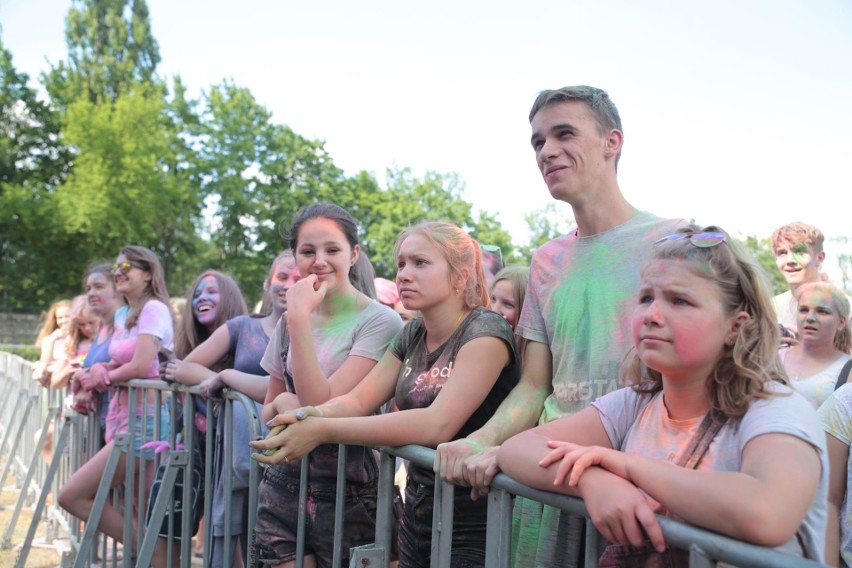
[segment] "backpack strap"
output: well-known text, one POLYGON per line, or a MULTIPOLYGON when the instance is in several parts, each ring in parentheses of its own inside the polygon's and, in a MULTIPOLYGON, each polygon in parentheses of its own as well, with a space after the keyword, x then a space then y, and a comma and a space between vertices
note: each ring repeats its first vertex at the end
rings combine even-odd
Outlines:
POLYGON ((708 450, 711 443, 721 429, 727 422, 727 417, 723 416, 717 416, 717 412, 710 410, 704 418, 698 429, 694 434, 686 450, 675 464, 688 469, 695 469, 708 450))
POLYGON ((844 384, 846 384, 849 377, 850 370, 852 370, 852 359, 849 359, 844 365, 841 370, 838 377, 834 390, 836 390, 844 384))

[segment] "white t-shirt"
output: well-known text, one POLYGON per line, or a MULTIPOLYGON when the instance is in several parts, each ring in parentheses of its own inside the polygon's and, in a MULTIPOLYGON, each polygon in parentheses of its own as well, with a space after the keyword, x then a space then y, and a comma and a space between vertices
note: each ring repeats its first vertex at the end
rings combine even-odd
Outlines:
MULTIPOLYGON (((828 398, 835 389, 840 372, 845 364, 851 357, 847 354, 842 354, 833 362, 818 372, 811 375, 802 377, 793 375, 788 372, 790 382, 792 387, 812 403, 815 408, 819 408, 828 398)), ((789 349, 782 349, 778 353, 784 363, 789 349)))
MULTIPOLYGON (((819 415, 826 433, 832 436, 848 446, 852 443, 852 384, 846 384, 837 389, 825 402, 819 409, 819 415)), ((847 464, 846 494, 844 495, 839 514, 840 534, 840 556, 846 566, 852 566, 852 504, 849 499, 849 489, 852 485, 852 452, 850 452, 847 464)))

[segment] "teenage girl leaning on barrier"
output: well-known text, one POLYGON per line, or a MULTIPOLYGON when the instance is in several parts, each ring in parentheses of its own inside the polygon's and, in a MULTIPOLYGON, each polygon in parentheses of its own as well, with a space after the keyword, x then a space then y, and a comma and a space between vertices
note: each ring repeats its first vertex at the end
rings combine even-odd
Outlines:
POLYGON ((718 227, 689 228, 658 240, 642 273, 631 326, 635 351, 626 374, 630 386, 602 396, 584 410, 527 431, 507 440, 498 451, 498 465, 507 475, 530 486, 583 497, 593 523, 608 541, 614 542, 601 559, 600 566, 622 566, 628 558, 638 563, 658 554, 670 556, 675 566, 686 562, 683 551, 669 551, 654 512, 746 541, 819 561, 823 560, 828 476, 824 435, 812 405, 789 387, 777 352, 778 328, 761 269, 738 244, 718 227))
MULTIPOLYGON (((448 223, 426 222, 406 230, 398 237, 394 252, 397 259, 397 284, 405 308, 420 312, 393 341, 377 366, 350 392, 319 405, 311 405, 276 417, 271 424, 289 426, 277 435, 252 445, 259 449, 281 448, 270 456, 257 456, 260 461, 275 463, 297 460, 322 443, 337 443, 398 446, 412 443, 433 447, 440 443, 466 436, 486 422, 518 380, 520 367, 511 328, 504 318, 487 308, 488 298, 479 245, 461 229, 448 223), (391 414, 368 416, 393 396, 398 411, 391 414)), ((409 469, 404 510, 399 536, 399 567, 404 568, 429 566, 431 553, 432 511, 435 477, 433 470, 412 464, 409 469)), ((454 503, 454 524, 451 567, 484 566, 487 500, 472 501, 467 494, 457 492, 454 503)))
MULTIPOLYGON (((287 310, 272 336, 261 364, 270 376, 263 419, 269 420, 277 414, 300 406, 321 404, 338 395, 347 393, 373 369, 391 340, 403 326, 399 316, 373 299, 373 273, 360 249, 356 222, 347 211, 332 203, 318 203, 307 207, 296 214, 288 235, 301 278, 287 293, 287 310), (282 341, 285 330, 290 342, 282 341)), ((292 566, 295 559, 300 467, 298 463, 283 463, 265 468, 258 494, 259 502, 255 543, 260 561, 267 565, 292 566)), ((308 566, 330 567, 333 558, 334 518, 338 449, 335 444, 316 448, 309 459, 308 520, 305 542, 308 566)), ((343 565, 348 565, 348 548, 374 542, 378 466, 373 451, 362 447, 349 446, 346 455, 346 495, 344 510, 343 565)))
MULTIPOLYGON (((117 291, 124 299, 125 305, 115 313, 114 332, 109 346, 110 362, 96 364, 80 379, 85 389, 103 391, 132 379, 159 379, 158 350, 162 347, 173 349, 173 322, 161 264, 153 252, 141 246, 127 246, 121 250, 113 267, 113 276, 117 291)), ((111 399, 106 425, 106 445, 90 460, 74 473, 61 490, 59 496, 59 504, 77 518, 84 520, 89 518, 100 480, 103 476, 116 434, 128 431, 129 408, 128 391, 120 388, 111 399)), ((146 478, 150 484, 154 478, 153 452, 140 452, 141 443, 154 439, 155 414, 160 416, 160 438, 168 439, 169 422, 167 404, 156 405, 153 391, 146 396, 140 393, 136 411, 136 428, 132 440, 138 459, 137 468, 146 466, 146 478), (147 404, 145 421, 141 418, 143 404, 147 404)), ((123 514, 107 500, 97 530, 123 543, 123 514)), ((115 487, 124 483, 126 454, 122 453, 110 487, 115 487)), ((132 543, 126 543, 134 552, 137 546, 135 529, 132 543)), ((137 495, 137 506, 145 502, 137 495)), ((145 501, 150 486, 146 490, 145 501)))
MULTIPOLYGON (((262 415, 262 403, 266 395, 269 378, 260 363, 276 325, 287 308, 286 293, 300 278, 292 252, 288 249, 274 260, 262 288, 272 311, 265 315, 243 315, 230 319, 181 361, 173 364, 176 381, 186 384, 199 384, 202 397, 214 398, 224 387, 240 392, 255 400, 257 415, 262 415)), ((213 530, 213 548, 210 552, 211 566, 242 566, 248 552, 247 531, 250 455, 249 419, 242 404, 234 404, 232 430, 226 433, 224 415, 220 410, 216 428, 216 438, 213 463, 212 518, 208 520, 213 530), (232 540, 231 559, 224 556, 224 539, 226 523, 230 524, 232 540), (231 465, 224 462, 226 441, 233 445, 233 456, 231 465), (225 476, 232 476, 231 493, 225 493, 225 476), (232 514, 230 520, 225 517, 226 500, 230 501, 232 514), (239 549, 243 557, 234 555, 239 549)), ((262 426, 264 436, 267 430, 262 426)))

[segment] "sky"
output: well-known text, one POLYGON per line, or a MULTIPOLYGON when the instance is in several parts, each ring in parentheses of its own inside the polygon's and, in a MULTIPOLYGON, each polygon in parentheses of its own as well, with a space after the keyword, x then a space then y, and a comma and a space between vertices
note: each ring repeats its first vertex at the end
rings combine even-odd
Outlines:
MULTIPOLYGON (((157 72, 165 77, 179 74, 195 95, 227 78, 246 88, 282 122, 305 137, 323 140, 333 160, 349 174, 367 169, 381 180, 387 167, 410 167, 418 177, 426 171, 457 172, 466 184, 465 198, 477 209, 494 213, 518 244, 525 244, 528 230, 523 216, 552 202, 530 148, 529 108, 539 90, 581 83, 606 89, 620 110, 626 140, 619 168, 619 186, 632 205, 659 215, 719 225, 735 234, 768 237, 775 227, 798 219, 818 226, 830 237, 852 237, 849 156, 852 151, 852 2, 845 0, 717 0, 713 2, 683 2, 675 0, 448 1, 244 0, 147 0, 162 60, 157 72)), ((0 0, 0 34, 18 69, 34 77, 65 57, 64 20, 71 0, 0 0)), ((570 218, 570 207, 560 203, 559 211, 570 218)), ((826 243, 829 258, 839 244, 826 243)))

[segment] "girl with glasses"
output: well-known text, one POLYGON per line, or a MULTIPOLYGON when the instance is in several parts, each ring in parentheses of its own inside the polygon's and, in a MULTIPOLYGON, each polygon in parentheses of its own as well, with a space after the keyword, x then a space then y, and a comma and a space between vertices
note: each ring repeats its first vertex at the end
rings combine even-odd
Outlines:
POLYGON ((762 271, 737 243, 715 226, 699 231, 695 226, 658 241, 642 273, 631 328, 634 347, 623 377, 629 386, 597 398, 589 408, 515 436, 504 443, 498 453, 498 464, 507 475, 530 486, 582 497, 596 527, 613 545, 606 549, 599 566, 622 566, 628 560, 645 563, 665 554, 674 565, 687 565, 686 551, 668 551, 655 512, 733 537, 822 562, 828 474, 824 435, 813 407, 789 386, 777 353, 778 329, 762 271))
MULTIPOLYGON (((114 386, 132 379, 159 379, 159 367, 157 355, 160 348, 173 349, 173 322, 162 267, 156 255, 148 249, 140 246, 127 246, 121 250, 116 260, 112 275, 117 293, 123 297, 124 305, 115 313, 113 334, 109 347, 110 363, 96 363, 80 380, 87 390, 105 391, 114 386)), ((59 502, 62 507, 78 518, 87 521, 117 433, 128 432, 130 411, 135 412, 137 417, 132 442, 139 460, 136 468, 146 468, 146 495, 137 496, 137 504, 146 502, 155 471, 152 451, 139 452, 144 442, 156 439, 168 439, 170 426, 167 404, 156 405, 154 393, 140 394, 136 409, 130 410, 127 389, 119 389, 111 399, 106 424, 106 445, 91 459, 72 475, 60 492, 59 502), (155 433, 155 417, 159 415, 160 431, 155 433)), ((123 543, 123 514, 107 502, 101 516, 97 530, 123 543)), ((115 487, 124 483, 126 454, 122 453, 111 487, 115 487)), ((132 533, 133 542, 124 543, 134 554, 137 546, 135 528, 132 533)))

